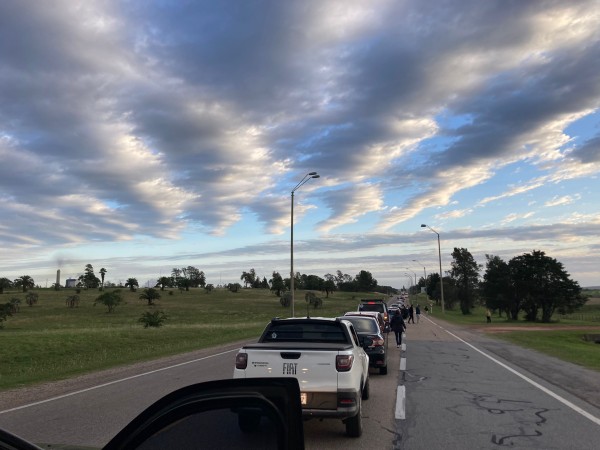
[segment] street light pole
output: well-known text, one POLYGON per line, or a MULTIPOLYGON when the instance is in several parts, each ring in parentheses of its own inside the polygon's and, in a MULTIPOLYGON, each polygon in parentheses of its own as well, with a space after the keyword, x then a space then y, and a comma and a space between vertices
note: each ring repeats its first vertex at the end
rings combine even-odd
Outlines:
POLYGON ((442 311, 443 315, 445 312, 444 292, 443 287, 443 277, 441 259, 441 254, 440 237, 439 233, 427 225, 425 224, 421 224, 421 227, 424 227, 428 228, 437 235, 438 245, 439 266, 440 274, 441 299, 441 303, 442 311))
POLYGON ((417 283, 417 276, 415 272, 409 268, 407 267, 405 267, 405 269, 413 273, 415 282, 414 285, 416 288, 418 284, 417 283))
POLYGON ((417 260, 415 259, 411 260, 414 262, 416 262, 423 267, 424 273, 424 279, 425 281, 427 277, 426 274, 426 270, 424 265, 417 260))
POLYGON ((290 274, 291 304, 292 310, 291 316, 294 317, 295 315, 295 304, 294 281, 294 270, 293 247, 294 238, 293 236, 294 214, 294 192, 302 186, 312 178, 319 178, 320 176, 315 172, 311 172, 306 174, 298 184, 292 189, 291 194, 291 223, 290 236, 291 240, 290 251, 290 267, 291 265, 290 274))

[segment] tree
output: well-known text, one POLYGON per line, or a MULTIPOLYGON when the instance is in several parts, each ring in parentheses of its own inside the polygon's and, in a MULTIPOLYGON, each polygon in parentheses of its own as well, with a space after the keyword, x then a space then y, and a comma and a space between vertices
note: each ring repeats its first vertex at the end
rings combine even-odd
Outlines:
POLYGON ((452 254, 453 260, 450 273, 451 277, 455 280, 457 285, 461 311, 465 315, 470 314, 470 310, 474 306, 474 302, 476 297, 476 291, 479 281, 479 270, 482 266, 477 264, 472 255, 466 248, 455 248, 452 254))
POLYGON ((143 290, 143 292, 139 295, 139 299, 146 300, 148 305, 149 306, 150 306, 154 305, 154 301, 160 299, 161 295, 160 295, 159 291, 153 288, 147 288, 143 290))
POLYGON ((369 292, 374 290, 377 286, 377 280, 373 278, 372 274, 368 271, 362 270, 355 276, 354 282, 356 287, 356 290, 369 292))
POLYGON ((536 321, 540 308, 542 313, 541 322, 549 322, 556 309, 567 312, 572 311, 582 306, 586 300, 581 294, 581 289, 577 282, 570 279, 569 275, 564 269, 563 265, 555 259, 547 256, 544 252, 535 250, 514 258, 509 261, 510 274, 514 291, 511 313, 515 319, 521 309, 525 311, 525 319, 529 321, 536 321))
POLYGON ((34 287, 35 285, 33 278, 28 275, 24 275, 14 280, 13 285, 16 287, 20 287, 24 293, 29 289, 34 287))
POLYGON ((86 264, 84 271, 84 274, 78 277, 78 285, 87 288, 87 289, 98 288, 100 284, 100 279, 95 276, 94 270, 92 264, 86 264))
POLYGON ((204 272, 192 266, 188 266, 184 272, 186 277, 189 281, 189 286, 197 288, 198 287, 204 287, 206 283, 206 278, 204 272))
POLYGON ((101 276, 101 286, 100 290, 103 290, 104 288, 105 275, 107 272, 108 271, 104 268, 101 268, 99 272, 101 276))
POLYGON ((256 280, 257 276, 254 268, 251 268, 249 272, 243 271, 240 280, 243 280, 246 288, 249 286, 247 285, 253 286, 256 280))
POLYGON ((494 310, 504 311, 508 318, 510 313, 512 294, 512 284, 509 265, 498 256, 490 255, 486 254, 486 270, 483 276, 483 281, 481 284, 481 293, 487 307, 494 310))
POLYGON ((4 289, 8 289, 12 287, 14 283, 7 278, 3 277, 4 278, 0 278, 0 294, 2 294, 4 293, 4 289))
POLYGON ((105 292, 98 296, 94 303, 94 307, 98 303, 105 305, 108 309, 108 313, 112 313, 114 310, 122 301, 121 295, 119 291, 112 291, 108 292, 105 292))
POLYGON ((164 292, 165 287, 173 287, 173 281, 171 277, 163 276, 161 276, 157 281, 156 283, 156 287, 160 286, 160 290, 164 292))
POLYGON ((326 293, 326 297, 328 298, 330 292, 335 291, 336 287, 335 278, 336 277, 329 273, 324 276, 325 280, 323 285, 323 289, 326 293))
POLYGON ((285 291, 285 284, 282 277, 281 276, 278 272, 274 271, 272 275, 272 279, 270 280, 271 290, 271 291, 275 291, 275 295, 280 298, 282 290, 283 291, 285 291))
POLYGON ((136 278, 128 278, 124 286, 129 288, 131 292, 135 292, 136 288, 140 287, 136 278))
POLYGON ((336 277, 336 283, 338 291, 345 291, 347 292, 356 291, 356 287, 353 279, 349 274, 344 274, 338 269, 336 277))
POLYGON ((267 277, 263 277, 263 279, 260 285, 260 288, 266 289, 270 289, 269 283, 268 282, 266 278, 267 277))

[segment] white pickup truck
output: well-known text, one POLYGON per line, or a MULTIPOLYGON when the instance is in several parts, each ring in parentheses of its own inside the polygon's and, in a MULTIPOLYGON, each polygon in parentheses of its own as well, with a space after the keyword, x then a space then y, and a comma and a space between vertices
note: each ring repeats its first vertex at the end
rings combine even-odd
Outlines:
MULTIPOLYGON (((352 437, 359 437, 362 433, 361 401, 369 397, 369 361, 368 356, 360 345, 358 337, 351 323, 343 319, 321 318, 293 318, 289 319, 273 319, 267 326, 257 343, 246 345, 240 349, 237 355, 233 378, 276 377, 294 377, 299 380, 303 418, 335 418, 342 419, 346 426, 346 434, 352 437)), ((370 345, 367 341, 362 345, 370 345)))

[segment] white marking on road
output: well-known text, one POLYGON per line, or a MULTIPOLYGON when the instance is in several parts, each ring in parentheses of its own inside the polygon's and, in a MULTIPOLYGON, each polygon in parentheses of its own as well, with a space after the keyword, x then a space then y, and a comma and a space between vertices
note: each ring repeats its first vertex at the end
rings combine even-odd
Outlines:
POLYGON ((395 418, 401 420, 405 419, 405 386, 402 385, 397 387, 397 396, 395 412, 395 418))
POLYGON ((90 391, 137 378, 182 366, 219 356, 239 350, 238 348, 231 350, 203 357, 166 367, 143 373, 105 383, 69 393, 44 400, 1 411, 0 414, 7 413, 46 403, 79 394, 90 391))
POLYGON ((557 400, 598 425, 600 425, 600 419, 591 414, 564 398, 547 388, 531 379, 505 364, 484 352, 446 329, 442 328, 445 331, 452 336, 470 347, 481 354, 524 380, 557 400))
POLYGON ((401 358, 400 361, 400 369, 401 371, 405 371, 406 369, 406 358, 401 358))

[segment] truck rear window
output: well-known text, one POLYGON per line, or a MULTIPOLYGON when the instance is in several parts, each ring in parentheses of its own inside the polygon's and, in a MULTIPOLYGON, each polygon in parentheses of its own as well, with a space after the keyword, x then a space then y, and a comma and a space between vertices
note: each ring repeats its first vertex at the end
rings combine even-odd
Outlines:
POLYGON ((343 343, 348 343, 347 338, 339 324, 333 323, 318 323, 296 324, 276 323, 278 324, 271 324, 264 336, 263 342, 320 342, 343 343))
POLYGON ((385 306, 381 304, 373 304, 361 303, 359 306, 359 311, 374 311, 384 313, 385 311, 385 306))

